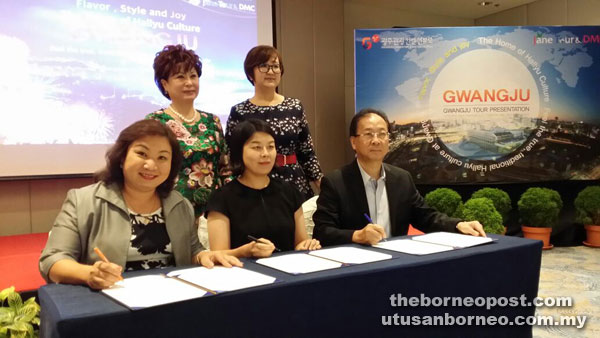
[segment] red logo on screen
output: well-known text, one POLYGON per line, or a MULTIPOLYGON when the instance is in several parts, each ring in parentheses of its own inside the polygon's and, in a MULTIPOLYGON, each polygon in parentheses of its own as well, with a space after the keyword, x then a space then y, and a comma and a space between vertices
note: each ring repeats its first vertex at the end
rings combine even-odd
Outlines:
POLYGON ((368 50, 372 48, 371 38, 370 37, 366 37, 362 39, 362 47, 368 50))
POLYGON ((380 36, 377 34, 372 35, 374 36, 368 37, 364 37, 362 40, 362 47, 367 50, 371 49, 372 47, 372 43, 379 43, 380 41, 380 36))
POLYGON ((600 35, 583 35, 583 42, 586 43, 600 43, 600 35))

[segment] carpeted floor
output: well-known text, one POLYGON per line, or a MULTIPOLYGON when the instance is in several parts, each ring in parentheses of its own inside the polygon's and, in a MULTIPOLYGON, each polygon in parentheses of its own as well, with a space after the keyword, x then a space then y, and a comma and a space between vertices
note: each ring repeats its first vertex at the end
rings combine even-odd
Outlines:
POLYGON ((575 247, 556 247, 551 250, 543 251, 538 297, 573 297, 573 307, 537 307, 536 315, 552 316, 556 319, 560 316, 587 316, 586 325, 581 329, 564 326, 538 326, 533 328, 533 337, 547 338, 562 337, 600 337, 600 249, 579 246, 575 247))

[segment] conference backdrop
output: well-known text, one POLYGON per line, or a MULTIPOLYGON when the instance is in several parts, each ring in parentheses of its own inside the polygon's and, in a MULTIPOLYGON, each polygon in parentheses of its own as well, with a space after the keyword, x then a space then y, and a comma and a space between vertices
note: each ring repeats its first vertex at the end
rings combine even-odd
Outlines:
POLYGON ((368 107, 382 110, 387 113, 392 123, 392 136, 389 153, 385 161, 409 170, 417 183, 475 183, 565 180, 587 180, 600 178, 600 84, 600 27, 591 26, 480 27, 369 29, 355 30, 355 111, 368 107))
POLYGON ((21 0, 0 2, 0 43, 2 47, 0 59, 0 99, 2 103, 0 132, 0 176, 38 175, 93 172, 104 164, 104 152, 124 127, 169 103, 154 84, 152 64, 156 53, 168 44, 183 44, 196 51, 204 63, 196 108, 218 115, 225 123, 231 106, 253 95, 253 88, 246 78, 243 69, 243 61, 248 50, 259 42, 270 43, 271 35, 261 37, 257 22, 261 15, 269 19, 261 25, 271 26, 270 2, 262 0, 225 0, 221 1, 193 0, 110 0, 98 1, 76 0, 21 0))

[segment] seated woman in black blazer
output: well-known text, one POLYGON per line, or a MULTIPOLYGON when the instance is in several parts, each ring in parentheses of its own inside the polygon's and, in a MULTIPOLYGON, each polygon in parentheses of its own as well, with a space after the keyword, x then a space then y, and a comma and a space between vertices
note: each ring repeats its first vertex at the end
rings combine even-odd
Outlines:
POLYGON ((268 257, 276 248, 283 251, 292 250, 315 250, 321 247, 318 240, 308 238, 305 227, 302 206, 304 198, 298 191, 288 183, 268 176, 275 164, 276 150, 273 132, 265 121, 250 119, 237 125, 231 136, 230 151, 234 175, 238 175, 236 179, 212 193, 207 205, 209 242, 212 250, 231 250, 227 253, 237 257, 268 257))

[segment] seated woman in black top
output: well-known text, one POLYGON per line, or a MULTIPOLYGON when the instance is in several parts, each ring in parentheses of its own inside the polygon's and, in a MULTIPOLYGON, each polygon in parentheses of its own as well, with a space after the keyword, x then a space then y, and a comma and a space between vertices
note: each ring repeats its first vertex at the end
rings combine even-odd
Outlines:
POLYGON ((276 150, 273 133, 268 125, 262 120, 250 119, 237 125, 231 136, 230 151, 234 174, 239 175, 236 179, 212 193, 207 205, 209 242, 212 250, 232 250, 228 253, 237 257, 269 257, 275 248, 282 250, 315 250, 321 247, 318 240, 308 238, 305 227, 302 206, 304 199, 302 195, 288 183, 268 176, 275 164, 276 150), (259 238, 255 242, 249 238, 259 238))

